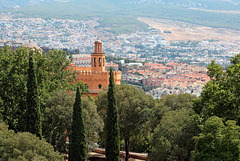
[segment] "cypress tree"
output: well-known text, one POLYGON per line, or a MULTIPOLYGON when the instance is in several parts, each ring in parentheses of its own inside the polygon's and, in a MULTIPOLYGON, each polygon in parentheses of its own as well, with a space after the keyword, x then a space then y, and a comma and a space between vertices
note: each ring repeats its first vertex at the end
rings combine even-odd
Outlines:
POLYGON ((106 132, 106 157, 107 161, 119 161, 120 159, 120 137, 119 133, 118 116, 118 111, 116 101, 115 86, 113 72, 111 67, 110 70, 109 86, 108 91, 108 101, 107 118, 105 126, 106 132))
POLYGON ((34 70, 34 66, 32 56, 30 56, 29 59, 28 77, 27 86, 27 106, 25 114, 26 128, 25 130, 29 132, 37 135, 41 140, 42 136, 42 129, 41 118, 41 114, 40 103, 38 97, 37 82, 34 70))
POLYGON ((78 86, 77 89, 75 101, 73 109, 73 113, 71 131, 70 140, 69 157, 69 161, 87 161, 87 153, 86 136, 86 132, 84 123, 83 114, 81 103, 81 96, 80 91, 78 86))

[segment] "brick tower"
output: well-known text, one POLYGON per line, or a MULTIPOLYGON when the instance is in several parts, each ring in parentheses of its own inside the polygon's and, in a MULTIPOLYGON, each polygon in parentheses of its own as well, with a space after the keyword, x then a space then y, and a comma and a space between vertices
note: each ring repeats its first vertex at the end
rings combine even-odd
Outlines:
MULTIPOLYGON (((105 53, 102 53, 102 43, 100 40, 96 40, 94 44, 95 44, 95 52, 91 54, 91 68, 87 67, 75 67, 75 65, 73 62, 69 67, 70 69, 70 67, 77 72, 77 78, 75 79, 75 83, 79 81, 81 81, 85 83, 88 87, 89 91, 90 91, 92 96, 97 96, 99 92, 100 91, 104 88, 108 87, 110 74, 109 71, 105 71, 105 53)), ((113 72, 114 76, 114 80, 115 84, 120 84, 121 78, 121 71, 115 71, 113 72)))
POLYGON ((92 72, 105 72, 105 53, 102 53, 102 42, 100 40, 96 40, 95 43, 95 52, 91 54, 91 66, 92 72))

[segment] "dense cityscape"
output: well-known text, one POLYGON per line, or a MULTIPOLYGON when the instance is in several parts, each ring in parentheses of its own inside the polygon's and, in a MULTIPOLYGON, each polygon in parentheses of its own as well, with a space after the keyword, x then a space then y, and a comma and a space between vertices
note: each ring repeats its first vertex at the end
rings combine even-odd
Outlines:
MULTIPOLYGON (((166 63, 172 62, 176 63, 180 63, 184 62, 190 64, 202 66, 207 66, 213 59, 217 63, 224 66, 229 64, 229 58, 230 58, 239 51, 239 42, 230 42, 217 40, 187 41, 179 41, 175 40, 170 42, 164 39, 163 33, 165 34, 170 31, 162 31, 152 28, 145 31, 139 31, 130 34, 114 35, 105 28, 97 28, 98 24, 96 20, 82 21, 57 19, 25 18, 13 19, 11 15, 7 16, 2 15, 0 21, 0 39, 7 41, 15 41, 24 44, 28 43, 29 40, 41 47, 46 47, 50 49, 61 49, 76 50, 80 53, 86 53, 90 54, 92 51, 92 43, 98 38, 102 40, 104 44, 103 50, 109 55, 123 58, 127 58, 141 62, 166 63)), ((2 42, 1 46, 3 46, 3 40, 2 42)))
POLYGON ((75 66, 91 66, 90 54, 93 50, 93 42, 98 38, 103 41, 103 51, 109 56, 124 60, 125 59, 139 63, 133 64, 122 61, 110 60, 109 66, 119 65, 122 66, 122 80, 131 84, 136 85, 144 89, 155 98, 160 98, 167 94, 192 93, 199 96, 205 83, 209 80, 206 67, 213 59, 218 64, 225 66, 229 65, 231 57, 235 55, 240 48, 238 43, 217 40, 187 41, 168 41, 164 39, 164 34, 172 34, 168 31, 162 31, 157 29, 151 28, 145 31, 138 31, 134 33, 128 34, 115 35, 103 28, 95 28, 99 24, 94 20, 84 21, 57 19, 23 18, 13 19, 11 15, 2 15, 0 22, 0 32, 1 46, 8 45, 18 45, 27 44, 30 40, 34 43, 43 48, 52 49, 62 49, 77 54, 74 58, 81 57, 83 58, 74 59, 75 66))

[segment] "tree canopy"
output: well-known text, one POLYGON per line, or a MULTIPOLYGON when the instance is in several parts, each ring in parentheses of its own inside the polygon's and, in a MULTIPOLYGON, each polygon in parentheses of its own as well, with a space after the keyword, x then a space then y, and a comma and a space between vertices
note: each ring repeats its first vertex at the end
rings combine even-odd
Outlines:
POLYGON ((32 54, 33 58, 35 61, 35 69, 36 77, 38 84, 39 99, 40 101, 41 107, 44 107, 46 99, 50 96, 52 92, 58 89, 68 89, 75 85, 68 84, 74 79, 75 73, 67 69, 67 68, 71 61, 71 56, 68 60, 66 53, 60 50, 59 51, 55 50, 50 51, 47 53, 36 49, 35 51, 21 47, 15 51, 8 47, 3 48, 5 49, 0 48, 0 108, 4 117, 4 120, 8 122, 10 128, 16 131, 23 131, 21 124, 22 115, 26 106, 27 87, 28 71, 28 67, 29 65, 28 60, 29 54, 32 54))
POLYGON ((192 152, 193 160, 204 160, 208 161, 213 160, 239 160, 239 130, 240 112, 239 114, 240 94, 240 53, 230 59, 231 64, 225 70, 219 65, 212 61, 208 68, 208 74, 210 78, 210 82, 206 83, 200 97, 194 100, 193 104, 193 108, 198 115, 198 119, 201 129, 201 134, 195 137, 195 150, 192 152))
POLYGON ((154 130, 161 121, 164 114, 168 112, 169 111, 180 110, 178 109, 185 108, 192 109, 192 102, 195 98, 196 100, 196 96, 194 96, 190 94, 180 94, 178 95, 174 94, 172 95, 167 95, 158 100, 156 100, 156 104, 157 105, 153 106, 153 116, 151 122, 152 130, 154 130))
POLYGON ((205 84, 204 88, 201 94, 200 98, 195 100, 193 106, 194 110, 204 118, 204 120, 212 116, 217 116, 222 118, 225 120, 238 120, 240 117, 239 105, 240 103, 240 81, 239 83, 240 77, 240 53, 230 59, 231 63, 225 71, 220 65, 218 65, 213 61, 208 67, 208 74, 211 79, 207 84, 205 84))
POLYGON ((39 160, 43 161, 56 160, 63 160, 63 156, 62 156, 57 152, 54 151, 53 147, 44 140, 45 139, 41 140, 39 138, 32 134, 27 132, 21 133, 16 133, 12 130, 8 130, 8 126, 4 123, 0 123, 0 159, 1 161, 5 161, 12 160, 10 161, 29 160, 35 161, 39 160))
MULTIPOLYGON (((62 153, 67 153, 68 148, 68 144, 66 144, 66 138, 69 137, 71 130, 73 107, 75 96, 75 92, 68 93, 68 92, 64 90, 60 90, 52 93, 51 97, 46 101, 46 105, 45 116, 43 120, 43 135, 46 140, 53 145, 54 149, 62 153)), ((88 150, 90 150, 95 147, 96 147, 95 143, 99 142, 99 134, 103 128, 103 121, 100 117, 97 112, 97 107, 95 103, 91 97, 83 97, 82 100, 83 116, 84 116, 86 131, 86 135, 88 150)))
POLYGON ((240 128, 237 124, 236 126, 236 121, 230 120, 229 120, 225 123, 224 124, 223 119, 216 116, 213 116, 206 120, 205 124, 201 126, 201 132, 199 136, 194 137, 195 143, 195 149, 192 153, 192 160, 195 161, 203 160, 206 161, 216 161, 220 160, 229 161, 239 161, 240 159, 240 128))
POLYGON ((151 139, 151 146, 153 147, 152 151, 150 155, 150 160, 157 161, 164 161, 177 159, 178 160, 190 160, 190 153, 194 148, 194 143, 192 137, 196 135, 198 131, 196 126, 193 120, 193 115, 195 114, 193 110, 188 108, 182 108, 177 110, 176 110, 165 113, 160 123, 155 129, 153 135, 151 139))

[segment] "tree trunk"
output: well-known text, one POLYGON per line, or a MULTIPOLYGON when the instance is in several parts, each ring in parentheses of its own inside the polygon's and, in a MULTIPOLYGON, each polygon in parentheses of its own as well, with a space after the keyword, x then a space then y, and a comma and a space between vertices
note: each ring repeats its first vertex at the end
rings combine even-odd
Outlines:
POLYGON ((130 142, 128 138, 125 138, 125 148, 126 156, 125 161, 128 161, 129 157, 129 142, 130 142))

